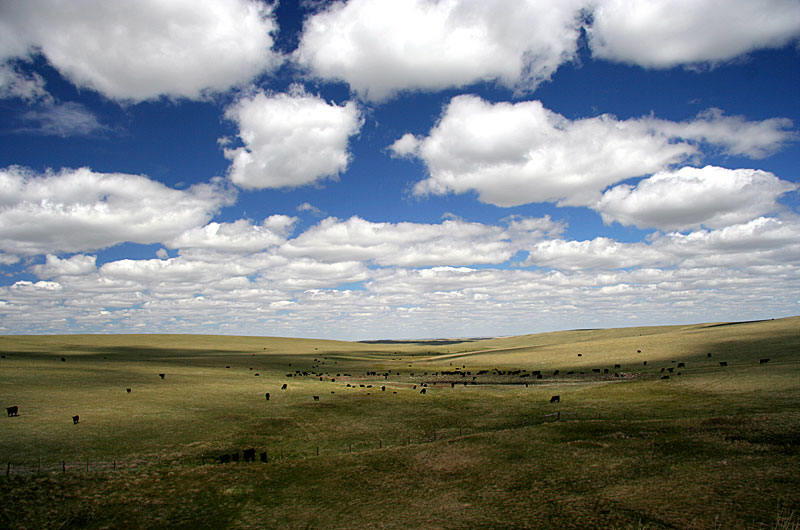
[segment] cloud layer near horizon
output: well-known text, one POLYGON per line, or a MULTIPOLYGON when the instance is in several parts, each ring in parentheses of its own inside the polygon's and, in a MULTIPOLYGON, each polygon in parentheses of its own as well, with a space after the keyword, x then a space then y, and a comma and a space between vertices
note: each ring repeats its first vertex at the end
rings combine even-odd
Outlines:
MULTIPOLYGON (((764 297, 789 297, 800 286, 800 219, 773 202, 776 195, 797 188, 761 171, 735 171, 730 196, 763 197, 747 218, 713 216, 715 228, 653 234, 647 242, 626 243, 603 237, 582 241, 562 238, 567 224, 548 218, 509 218, 499 225, 447 219, 439 223, 374 223, 358 217, 342 220, 329 217, 295 235, 297 218, 276 214, 260 221, 208 222, 212 211, 232 198, 214 185, 199 185, 184 191, 170 190, 142 176, 96 174, 86 169, 39 176, 15 167, 3 172, 3 200, 0 212, 1 256, 47 254, 45 262, 28 267, 39 281, 21 280, 0 289, 5 329, 35 332, 70 329, 104 331, 127 329, 133 321, 149 330, 200 332, 210 319, 223 323, 222 332, 244 333, 255 323, 279 326, 288 334, 340 336, 342 323, 396 322, 399 327, 382 329, 393 335, 434 328, 455 311, 464 322, 462 330, 475 329, 476 318, 482 331, 514 331, 513 318, 558 322, 567 312, 592 310, 598 317, 612 320, 635 312, 649 319, 668 306, 676 318, 697 318, 713 309, 721 310, 732 292, 755 303, 764 297), (92 251, 124 241, 155 243, 177 250, 177 257, 113 260, 98 266, 92 251), (152 210, 135 209, 124 191, 134 183, 137 190, 153 190, 152 210), (23 231, 15 220, 22 211, 38 220, 23 231), (170 201, 169 216, 162 215, 162 200, 170 201)), ((690 186, 717 186, 716 174, 733 171, 710 167, 657 175, 623 191, 641 204, 666 179, 673 193, 681 193, 675 178, 690 186)), ((634 208, 625 212, 628 216, 644 215, 634 208)))

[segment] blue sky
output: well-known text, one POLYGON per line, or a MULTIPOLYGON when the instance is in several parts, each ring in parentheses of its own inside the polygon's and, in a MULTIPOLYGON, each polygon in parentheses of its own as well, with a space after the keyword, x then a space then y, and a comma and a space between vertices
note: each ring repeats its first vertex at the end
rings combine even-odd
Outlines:
POLYGON ((34 0, 0 5, 0 333, 208 333, 361 339, 507 335, 564 329, 774 318, 800 314, 800 135, 800 5, 794 0, 529 0, 366 0, 269 3, 245 0, 115 2, 34 0))

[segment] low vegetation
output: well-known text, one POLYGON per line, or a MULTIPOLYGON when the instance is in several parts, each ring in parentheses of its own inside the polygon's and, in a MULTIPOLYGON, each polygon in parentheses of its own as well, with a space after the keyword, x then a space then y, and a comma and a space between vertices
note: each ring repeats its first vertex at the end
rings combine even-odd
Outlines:
POLYGON ((19 416, 0 417, 1 528, 194 528, 435 529, 593 528, 798 529, 800 523, 800 317, 768 321, 574 331, 491 339, 359 343, 283 338, 149 335, 0 337, 0 404, 19 407, 19 416), (256 462, 221 463, 220 457, 255 448, 256 462))

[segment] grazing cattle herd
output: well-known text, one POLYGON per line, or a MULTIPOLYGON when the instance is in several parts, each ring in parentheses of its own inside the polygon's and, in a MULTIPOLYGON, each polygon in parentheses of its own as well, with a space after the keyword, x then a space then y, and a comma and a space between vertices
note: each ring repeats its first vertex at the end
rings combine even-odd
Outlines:
MULTIPOLYGON (((420 384, 419 394, 426 395, 429 383, 438 386, 448 383, 451 389, 455 389, 457 383, 465 385, 519 384, 528 387, 528 377, 533 376, 540 381, 543 377, 541 370, 502 370, 495 368, 491 370, 479 370, 474 375, 463 366, 454 370, 418 374, 410 373, 411 377, 425 377, 426 381, 415 384, 407 383, 415 391, 420 384), (498 380, 498 378, 505 378, 505 382, 498 380), (479 378, 490 378, 487 380, 479 380, 479 378)), ((327 375, 329 382, 337 382, 333 374, 298 370, 293 373, 289 373, 286 377, 318 377, 320 381, 324 381, 327 375)), ((621 363, 614 363, 614 376, 609 376, 609 368, 591 368, 591 374, 618 378, 629 376, 631 374, 619 373, 622 367, 621 363)), ((675 367, 659 367, 660 380, 670 380, 670 374, 681 375, 675 369, 686 368, 686 362, 677 362, 675 367)), ((382 373, 372 370, 366 370, 366 377, 383 377, 386 381, 391 376, 399 376, 400 374, 391 370, 382 373)), ((220 463, 239 462, 239 452, 219 456, 220 463)), ((242 452, 242 459, 246 462, 254 462, 256 453, 253 447, 242 452)), ((8 417, 19 417, 19 406, 14 405, 6 407, 8 417)), ((360 388, 369 389, 374 385, 346 383, 344 387, 354 389, 360 388)), ((561 395, 552 395, 548 401, 552 404, 561 402, 561 395)), ((72 418, 74 426, 80 422, 80 416, 75 414, 72 418)), ((260 456, 261 462, 267 462, 267 452, 261 452, 260 456)), ((770 362, 770 358, 759 358, 759 364, 763 365, 770 362)), ((336 373, 336 377, 352 378, 352 374, 336 373)), ((718 367, 728 367, 728 361, 717 361, 718 367)), ((573 376, 577 373, 584 375, 584 371, 578 372, 574 371, 567 371, 567 376, 573 376)), ((562 373, 557 368, 551 377, 556 378, 562 373)), ((288 383, 283 383, 279 389, 288 391, 288 383)), ((312 395, 314 403, 320 401, 320 395, 312 395)), ((271 396, 270 392, 265 392, 265 400, 270 401, 271 396)), ((158 373, 159 378, 164 380, 166 374, 158 373)), ((649 361, 643 360, 641 365, 647 367, 649 361)), ((386 392, 386 385, 381 385, 381 391, 386 392)), ((132 388, 126 388, 126 393, 131 394, 132 388)), ((709 352, 705 356, 710 359, 713 353, 709 352)), ((66 363, 66 358, 62 357, 61 361, 66 363)), ((578 357, 582 357, 583 353, 577 353, 578 357)), ((315 359, 316 363, 325 364, 319 361, 315 359)), ((391 393, 397 394, 396 390, 391 393)), ((230 365, 224 367, 229 369, 230 365)), ((672 364, 676 363, 673 359, 672 364)))

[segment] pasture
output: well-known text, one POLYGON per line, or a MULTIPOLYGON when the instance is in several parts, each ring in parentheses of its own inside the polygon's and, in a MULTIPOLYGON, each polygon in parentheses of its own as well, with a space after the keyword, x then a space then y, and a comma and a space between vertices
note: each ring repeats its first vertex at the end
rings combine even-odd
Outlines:
POLYGON ((800 317, 767 321, 571 331, 490 339, 360 343, 286 338, 146 335, 0 336, 0 401, 3 407, 18 406, 18 416, 2 415, 0 427, 0 528, 157 528, 466 529, 586 528, 797 529, 800 521, 800 317), (220 457, 251 448, 267 461, 220 463, 220 457))

